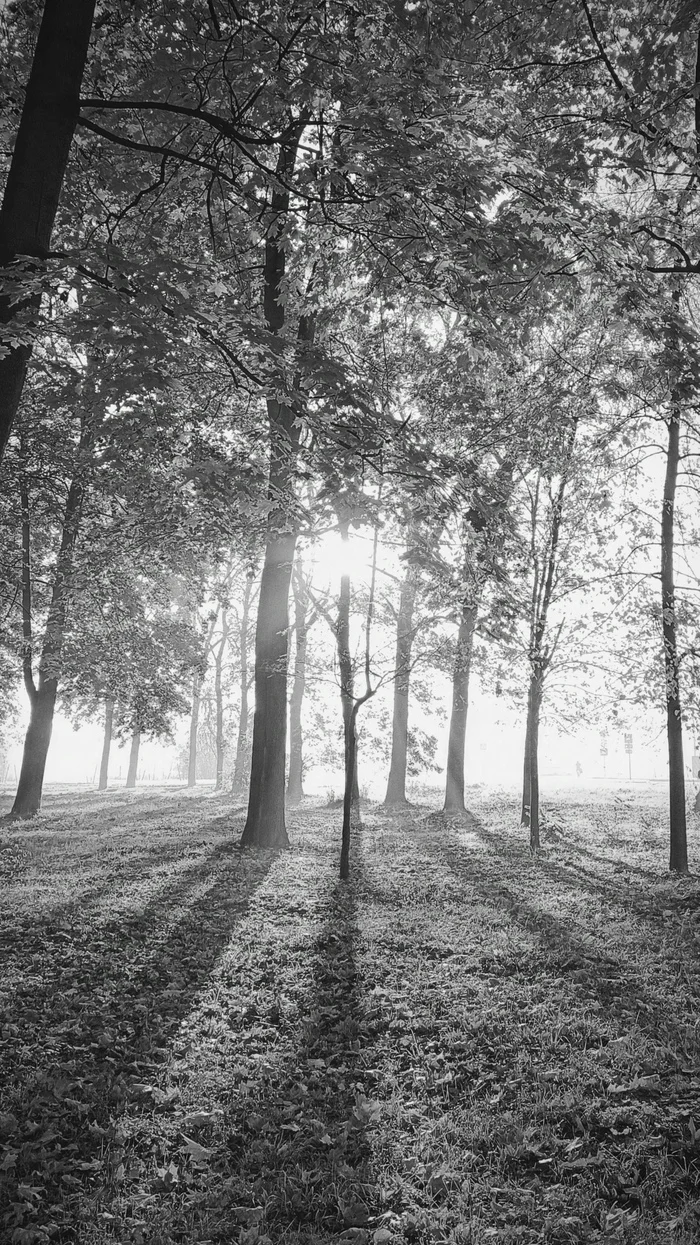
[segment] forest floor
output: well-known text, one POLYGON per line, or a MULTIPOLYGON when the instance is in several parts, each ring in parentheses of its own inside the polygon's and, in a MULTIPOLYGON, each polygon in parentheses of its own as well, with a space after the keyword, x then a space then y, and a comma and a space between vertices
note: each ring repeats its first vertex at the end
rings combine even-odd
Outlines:
MULTIPOLYGON (((688 1243, 700 1240, 700 877, 669 878, 663 795, 641 788, 561 793, 552 804, 542 852, 530 858, 512 796, 470 790, 471 818, 455 821, 417 805, 397 815, 368 804, 354 840, 351 883, 338 882, 339 812, 311 803, 289 815, 292 850, 276 854, 237 850, 242 812, 208 790, 158 789, 50 794, 43 813, 29 824, 0 824, 0 1240, 25 1245, 52 1241, 269 1245, 530 1242, 688 1243)), ((692 856, 697 861, 697 825, 691 816, 692 856)))

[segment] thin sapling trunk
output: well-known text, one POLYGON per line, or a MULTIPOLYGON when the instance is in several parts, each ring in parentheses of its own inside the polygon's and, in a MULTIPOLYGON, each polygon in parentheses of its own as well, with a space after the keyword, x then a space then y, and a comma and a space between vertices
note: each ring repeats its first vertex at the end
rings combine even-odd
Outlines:
POLYGON ((414 635, 413 616, 417 590, 417 574, 414 567, 408 566, 401 586, 397 623, 393 701, 391 757, 385 800, 386 806, 402 806, 407 804, 406 790, 409 702, 411 659, 414 635))

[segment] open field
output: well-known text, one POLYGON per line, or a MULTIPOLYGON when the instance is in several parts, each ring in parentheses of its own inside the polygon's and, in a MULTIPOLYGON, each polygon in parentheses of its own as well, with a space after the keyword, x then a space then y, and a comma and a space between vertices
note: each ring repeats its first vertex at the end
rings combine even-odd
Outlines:
MULTIPOLYGON (((394 1242, 693 1242, 700 1239, 700 881, 668 878, 663 790, 637 789, 555 792, 543 852, 533 861, 517 824, 515 797, 472 790, 473 818, 460 824, 419 805, 398 816, 371 804, 355 839, 352 882, 337 881, 339 812, 310 804, 289 817, 293 850, 278 855, 242 853, 235 847, 242 820, 226 798, 169 788, 137 792, 53 792, 35 822, 0 827, 1 927, 0 1064, 1 1240, 26 1245, 47 1241, 200 1242, 390 1244, 394 1242)), ((691 861, 697 862, 697 826, 691 824, 691 861)))

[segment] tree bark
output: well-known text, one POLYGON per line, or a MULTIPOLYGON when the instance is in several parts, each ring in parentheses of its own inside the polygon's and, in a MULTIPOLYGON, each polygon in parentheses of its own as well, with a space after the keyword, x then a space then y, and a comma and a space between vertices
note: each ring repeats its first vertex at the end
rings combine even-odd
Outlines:
POLYGON ((113 724, 114 706, 114 697, 108 696, 105 701, 105 711, 103 745, 99 775, 98 790, 107 790, 108 782, 109 761, 111 745, 113 724))
POLYGON ((357 807, 357 802, 354 795, 354 784, 356 780, 357 770, 356 756, 357 750, 356 723, 357 715, 362 701, 355 701, 352 706, 347 726, 346 739, 345 769, 340 866, 340 878, 346 881, 349 875, 350 848, 353 812, 357 807))
POLYGON ((397 623, 393 704, 391 761, 384 804, 390 806, 406 806, 406 784, 409 694, 411 659, 414 634, 413 629, 413 614, 417 589, 417 580, 415 568, 408 566, 401 587, 397 623))
POLYGON ((532 710, 532 676, 528 688, 526 720, 526 728, 523 763, 523 783, 521 807, 521 826, 530 827, 530 810, 531 800, 530 785, 532 738, 531 732, 532 710))
POLYGON ((292 586, 295 606, 295 652, 294 675, 289 707, 290 727, 290 753, 287 786, 287 798, 290 804, 299 804, 303 798, 303 736, 301 715, 306 682, 306 660, 308 625, 308 598, 305 591, 301 571, 293 576, 292 586))
MULTIPOLYGON (((285 777, 287 709, 288 601, 296 539, 295 520, 292 513, 294 497, 294 473, 300 433, 300 409, 271 397, 267 401, 270 447, 268 486, 269 508, 255 638, 255 702, 251 772, 247 817, 240 845, 279 849, 289 845, 285 821, 285 777)), ((264 276, 264 314, 269 331, 279 337, 285 326, 285 310, 282 298, 285 269, 285 248, 277 243, 289 211, 288 179, 293 171, 303 126, 299 121, 282 142, 277 168, 281 181, 273 192, 265 251, 264 276)), ((314 317, 301 315, 297 338, 302 343, 313 341, 314 317)))
POLYGON ((74 553, 80 525, 84 497, 83 456, 92 445, 93 435, 92 420, 83 419, 77 456, 76 473, 69 487, 64 514, 61 538, 39 665, 38 678, 35 684, 32 668, 31 568, 30 557, 30 511, 26 478, 21 481, 22 534, 23 669, 25 686, 31 703, 30 722, 25 739, 18 786, 10 816, 21 818, 33 817, 40 809, 47 754, 51 737, 54 711, 57 695, 74 553))
MULTIPOLYGON (((51 235, 78 113, 80 91, 94 15, 95 0, 46 0, 0 212, 0 267, 8 268, 18 256, 31 256, 43 261, 50 249, 51 235)), ((20 403, 32 347, 26 344, 11 349, 0 361, 0 459, 2 458, 20 403)), ((13 289, 0 298, 0 327, 40 307, 40 296, 12 303, 13 289)))
POLYGON ((681 873, 688 872, 684 765, 675 601, 674 558, 674 520, 675 498, 680 449, 680 405, 674 400, 668 424, 668 441, 661 527, 661 559, 662 625, 665 667, 668 752, 669 762, 670 848, 670 870, 681 873))
POLYGON ((250 607, 254 578, 253 572, 248 572, 243 600, 240 631, 240 659, 241 673, 239 725, 232 788, 232 794, 237 795, 243 794, 247 782, 248 752, 249 703, 248 690, 248 655, 250 607))
POLYGON ((201 696, 202 678, 202 673, 198 669, 193 676, 192 701, 189 736, 188 773, 187 784, 189 788, 196 786, 198 725, 201 696))
POLYGON ((138 765, 141 735, 141 730, 137 726, 134 730, 132 735, 126 785, 126 789, 132 789, 136 787, 138 771, 138 765))
POLYGON ((539 727, 543 688, 542 676, 536 672, 531 678, 528 700, 528 723, 526 735, 529 742, 528 751, 528 768, 527 783, 529 799, 529 815, 528 822, 530 830, 530 845, 532 852, 540 848, 539 819, 539 778, 538 757, 539 727))
POLYGON ((226 608, 222 608, 222 632, 220 641, 215 654, 215 703, 216 725, 215 731, 216 765, 215 790, 221 790, 223 785, 224 756, 225 752, 224 738, 222 676, 223 670, 223 658, 227 642, 229 627, 226 608))
MULTIPOLYGON (((340 679, 340 690, 344 732, 344 753, 346 765, 350 754, 351 736, 351 719, 354 702, 354 677, 350 638, 350 619, 351 585, 349 572, 344 572, 341 576, 337 619, 335 627, 340 679)), ((359 783, 357 769, 357 751, 356 746, 353 750, 352 803, 359 804, 359 783)), ((339 519, 339 530, 342 544, 347 547, 349 540, 349 521, 339 519)))
POLYGON ((469 685, 472 650, 477 611, 476 605, 466 598, 462 606, 453 673, 453 691, 449 733, 444 812, 464 812, 465 762, 465 751, 469 685))

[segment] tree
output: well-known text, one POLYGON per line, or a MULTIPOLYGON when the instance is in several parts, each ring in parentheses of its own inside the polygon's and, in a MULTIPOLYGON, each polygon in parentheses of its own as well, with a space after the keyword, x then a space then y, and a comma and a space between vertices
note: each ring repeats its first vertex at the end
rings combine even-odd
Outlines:
POLYGON ((414 610, 420 575, 416 567, 407 562, 401 585, 399 604, 396 619, 396 641, 390 766, 384 803, 390 807, 401 807, 407 804, 406 793, 409 705, 409 694, 412 652, 414 636, 414 610))
POLYGON ((290 804, 299 804, 303 798, 304 757, 303 752, 302 708, 306 687, 306 661, 308 633, 318 617, 318 612, 310 610, 309 588, 305 579, 301 557, 297 555, 292 581, 294 604, 295 657, 292 689, 289 706, 290 724, 290 749, 287 788, 287 798, 290 804))
MULTIPOLYGON (((80 89, 88 52, 96 0, 46 0, 0 211, 0 269, 18 265, 19 290, 14 294, 11 288, 0 296, 0 323, 9 346, 0 350, 0 461, 2 457, 20 405, 28 364, 31 357, 32 319, 40 306, 40 294, 22 295, 23 263, 30 256, 29 272, 48 257, 51 247, 51 237, 78 114, 80 89)), ((40 726, 37 718, 35 728, 37 741, 46 736, 46 725, 40 726)), ((50 693, 40 692, 46 704, 50 693)))

